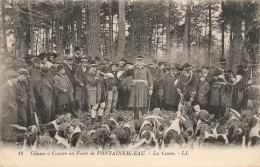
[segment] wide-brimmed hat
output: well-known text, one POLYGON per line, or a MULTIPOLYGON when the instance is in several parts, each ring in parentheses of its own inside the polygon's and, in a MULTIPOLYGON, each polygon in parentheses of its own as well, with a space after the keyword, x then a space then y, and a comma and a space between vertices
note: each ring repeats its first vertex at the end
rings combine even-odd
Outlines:
POLYGON ((90 67, 97 67, 98 66, 95 61, 91 61, 90 63, 90 67))
POLYGON ((204 69, 204 68, 208 70, 209 70, 209 67, 207 66, 202 66, 201 70, 202 69, 204 69))
POLYGON ((29 71, 28 70, 24 68, 20 68, 18 71, 19 74, 22 75, 30 75, 29 71))
POLYGON ((125 65, 130 64, 128 65, 133 65, 133 63, 129 61, 126 61, 125 65))
POLYGON ((219 64, 227 64, 227 60, 225 58, 221 58, 219 62, 221 63, 219 64))
POLYGON ((48 55, 48 57, 53 56, 53 57, 55 60, 58 55, 57 54, 53 52, 49 52, 48 55))
POLYGON ((32 61, 34 63, 41 63, 41 59, 39 57, 35 57, 32 61))
POLYGON ((73 57, 69 55, 65 55, 63 58, 63 60, 70 60, 75 59, 73 57))
POLYGON ((25 59, 30 59, 34 57, 32 54, 27 54, 22 58, 25 59))
POLYGON ((38 57, 42 60, 46 57, 47 59, 48 55, 48 54, 44 52, 42 53, 40 53, 38 57))
POLYGON ((81 57, 80 61, 81 59, 81 62, 88 62, 90 60, 86 57, 81 57))
POLYGON ((112 62, 110 65, 110 67, 114 66, 112 65, 119 66, 119 64, 115 62, 112 62))
POLYGON ((143 57, 142 56, 138 56, 137 55, 136 60, 143 60, 143 57))
POLYGON ((185 63, 182 67, 183 69, 187 69, 191 68, 191 65, 189 63, 185 63))
POLYGON ((126 63, 128 61, 124 58, 120 59, 120 61, 122 61, 126 63))

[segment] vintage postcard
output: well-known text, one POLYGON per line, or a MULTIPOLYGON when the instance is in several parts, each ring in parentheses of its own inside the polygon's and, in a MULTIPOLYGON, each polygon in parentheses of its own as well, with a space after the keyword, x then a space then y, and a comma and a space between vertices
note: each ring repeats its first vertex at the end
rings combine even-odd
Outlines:
POLYGON ((14 167, 91 166, 124 167, 133 166, 214 166, 243 167, 260 166, 260 4, 259 0, 1 0, 0 17, 0 167, 14 167))

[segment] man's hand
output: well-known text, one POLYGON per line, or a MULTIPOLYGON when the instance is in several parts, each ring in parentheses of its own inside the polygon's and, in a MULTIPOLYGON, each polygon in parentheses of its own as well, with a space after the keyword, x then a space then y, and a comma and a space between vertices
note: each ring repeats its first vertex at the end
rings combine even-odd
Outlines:
POLYGON ((153 91, 154 90, 149 90, 149 95, 152 95, 153 91))
POLYGON ((181 94, 181 89, 177 88, 177 93, 180 94, 181 94))
POLYGON ((79 85, 82 87, 85 85, 82 83, 79 85))
POLYGON ((223 75, 219 75, 218 78, 223 79, 224 79, 224 75, 222 74, 223 75))
POLYGON ((250 79, 247 83, 250 85, 254 84, 253 83, 252 79, 251 81, 250 79))
POLYGON ((67 90, 65 89, 62 90, 64 91, 62 92, 67 93, 67 90))

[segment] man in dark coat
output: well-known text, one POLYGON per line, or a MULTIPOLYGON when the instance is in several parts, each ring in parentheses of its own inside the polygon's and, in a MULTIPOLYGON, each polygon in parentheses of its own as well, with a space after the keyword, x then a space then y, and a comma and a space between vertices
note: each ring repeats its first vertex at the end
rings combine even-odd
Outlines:
POLYGON ((66 75, 71 79, 69 80, 73 83, 71 84, 74 84, 74 74, 73 61, 73 57, 69 55, 65 55, 63 59, 63 64, 65 71, 66 75))
POLYGON ((41 84, 40 91, 42 103, 40 109, 40 116, 41 120, 43 124, 47 123, 55 119, 55 113, 53 110, 53 97, 54 85, 54 81, 51 77, 49 72, 49 68, 46 66, 42 66, 41 69, 41 84))
POLYGON ((183 68, 183 72, 180 75, 177 84, 177 90, 181 97, 182 102, 187 101, 185 102, 190 102, 194 101, 194 99, 196 95, 197 90, 199 82, 199 81, 197 73, 192 71, 191 65, 187 63, 186 63, 181 67, 183 68))
POLYGON ((83 111, 85 111, 89 109, 88 106, 88 100, 86 87, 87 83, 86 79, 88 71, 88 59, 82 57, 81 60, 80 67, 77 68, 74 75, 75 87, 75 104, 76 109, 83 111))
POLYGON ((73 99, 73 86, 68 76, 66 75, 65 70, 63 65, 59 65, 57 68, 58 73, 54 78, 55 84, 54 86, 56 90, 58 99, 59 109, 59 113, 62 114, 68 113, 72 112, 72 114, 74 114, 72 104, 74 100, 73 99))
POLYGON ((239 111, 244 107, 246 106, 248 97, 245 91, 247 86, 248 86, 248 82, 250 79, 252 71, 248 66, 248 61, 244 59, 243 58, 241 67, 239 67, 236 74, 236 78, 237 82, 233 89, 232 101, 232 105, 235 110, 239 111))
POLYGON ((227 83, 227 81, 228 79, 230 83, 232 79, 233 78, 229 77, 227 78, 228 71, 227 62, 225 58, 221 58, 223 59, 220 59, 220 67, 218 68, 213 71, 213 76, 212 80, 211 93, 210 104, 214 110, 215 114, 215 118, 218 119, 218 118, 223 116, 226 109, 226 107, 231 107, 231 100, 232 90, 232 86, 227 83))
POLYGON ((177 92, 177 87, 176 89, 178 79, 177 72, 177 71, 176 67, 166 67, 165 69, 169 71, 168 75, 167 72, 164 78, 163 77, 162 86, 164 91, 163 97, 164 103, 163 108, 168 111, 177 111, 179 102, 180 100, 179 94, 177 92))
POLYGON ((158 60, 154 59, 152 64, 150 70, 153 80, 153 93, 151 97, 151 105, 150 110, 154 110, 152 109, 156 108, 160 107, 159 108, 163 107, 161 106, 162 101, 160 100, 161 98, 159 96, 159 91, 163 90, 162 89, 162 80, 164 76, 163 75, 162 69, 157 65, 157 61, 158 60))
POLYGON ((133 107, 134 113, 134 119, 139 119, 139 111, 141 111, 143 116, 145 114, 148 112, 144 109, 148 106, 148 101, 153 92, 153 82, 151 74, 149 69, 145 67, 144 68, 143 58, 142 56, 138 56, 136 59, 136 65, 131 66, 129 69, 128 73, 131 73, 133 79, 133 83, 134 85, 131 91, 129 102, 129 107, 133 107))
POLYGON ((25 79, 23 80, 18 80, 16 95, 17 95, 18 115, 17 120, 18 118, 18 123, 20 126, 29 127, 33 122, 33 116, 34 118, 33 111, 36 107, 35 104, 36 104, 33 91, 32 85, 29 72, 27 69, 20 68, 18 71, 19 74, 24 76, 25 79))
MULTIPOLYGON (((1 127, 0 134, 0 140, 2 141, 11 142, 15 142, 17 139, 17 135, 16 129, 13 128, 9 125, 13 124, 17 124, 17 108, 16 91, 18 78, 19 74, 15 72, 10 72, 12 73, 9 73, 8 79, 0 88, 0 95, 1 93, 0 100, 0 108, 1 106, 0 113, 0 129, 1 127)), ((20 75, 19 79, 21 80, 25 79, 25 77, 20 75)))

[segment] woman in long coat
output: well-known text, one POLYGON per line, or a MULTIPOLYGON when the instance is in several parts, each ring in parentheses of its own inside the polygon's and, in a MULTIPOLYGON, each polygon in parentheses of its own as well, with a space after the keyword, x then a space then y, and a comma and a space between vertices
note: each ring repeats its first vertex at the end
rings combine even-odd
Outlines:
POLYGON ((177 94, 177 90, 176 86, 178 77, 177 76, 177 69, 174 67, 169 67, 165 69, 168 70, 168 74, 167 71, 165 77, 163 80, 163 87, 164 93, 163 97, 164 101, 164 108, 165 110, 176 111, 178 109, 178 105, 180 100, 180 97, 178 93, 177 94))

